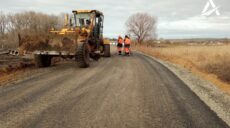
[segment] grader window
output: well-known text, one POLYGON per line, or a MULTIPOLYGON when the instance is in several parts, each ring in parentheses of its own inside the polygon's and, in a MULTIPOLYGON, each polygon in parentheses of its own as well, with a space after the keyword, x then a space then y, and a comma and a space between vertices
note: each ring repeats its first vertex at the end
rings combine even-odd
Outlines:
POLYGON ((79 13, 81 14, 76 14, 74 15, 75 19, 75 25, 78 27, 85 27, 89 25, 90 21, 90 13, 79 13))
POLYGON ((95 37, 99 37, 100 33, 101 20, 100 17, 96 17, 96 24, 94 30, 94 35, 95 37))
POLYGON ((96 24, 94 30, 94 34, 96 37, 100 37, 102 35, 103 31, 103 16, 100 16, 96 17, 96 24))

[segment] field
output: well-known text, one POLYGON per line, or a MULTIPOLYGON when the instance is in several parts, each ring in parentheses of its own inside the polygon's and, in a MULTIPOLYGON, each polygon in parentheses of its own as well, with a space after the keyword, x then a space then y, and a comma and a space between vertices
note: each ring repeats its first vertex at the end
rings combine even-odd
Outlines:
POLYGON ((154 47, 140 46, 136 47, 136 49, 145 53, 161 59, 175 63, 180 65, 188 69, 202 77, 214 83, 220 88, 230 94, 230 45, 225 44, 227 45, 210 45, 212 46, 204 45, 196 45, 192 46, 186 45, 169 45, 161 47, 154 47))

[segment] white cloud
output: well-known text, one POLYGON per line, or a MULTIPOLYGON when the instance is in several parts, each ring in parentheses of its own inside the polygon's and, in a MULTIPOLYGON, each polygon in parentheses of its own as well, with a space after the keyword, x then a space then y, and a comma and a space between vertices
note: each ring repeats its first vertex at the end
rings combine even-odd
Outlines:
POLYGON ((209 17, 200 16, 197 16, 193 17, 181 20, 171 21, 164 21, 160 22, 158 28, 161 34, 165 35, 169 38, 173 38, 171 37, 178 38, 183 38, 183 36, 186 38, 190 36, 191 37, 214 37, 212 38, 221 37, 230 37, 230 17, 223 16, 209 17), (168 32, 168 36, 167 34, 168 32))
POLYGON ((163 21, 159 24, 159 28, 161 29, 180 30, 206 30, 208 29, 213 30, 230 31, 230 17, 223 16, 213 17, 195 16, 197 17, 193 17, 181 20, 171 21, 163 21))

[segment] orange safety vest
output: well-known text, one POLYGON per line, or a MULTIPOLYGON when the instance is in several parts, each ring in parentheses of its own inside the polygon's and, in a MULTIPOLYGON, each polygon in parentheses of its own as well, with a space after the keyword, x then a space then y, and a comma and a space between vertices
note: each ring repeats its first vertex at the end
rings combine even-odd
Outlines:
POLYGON ((130 45, 131 44, 131 40, 128 38, 126 38, 124 42, 125 42, 126 45, 130 45))
POLYGON ((123 43, 123 39, 121 38, 119 38, 118 41, 119 44, 122 44, 123 43))

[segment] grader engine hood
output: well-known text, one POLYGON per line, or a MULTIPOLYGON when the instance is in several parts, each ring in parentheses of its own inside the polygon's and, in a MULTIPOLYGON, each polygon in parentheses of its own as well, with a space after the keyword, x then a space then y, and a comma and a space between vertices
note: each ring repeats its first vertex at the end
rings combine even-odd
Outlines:
POLYGON ((55 40, 56 37, 57 39, 62 41, 62 43, 64 46, 66 42, 64 42, 61 40, 65 39, 72 40, 72 42, 75 42, 76 46, 78 42, 82 42, 86 41, 89 36, 91 32, 90 29, 86 28, 64 28, 58 31, 52 30, 50 31, 52 39, 53 40, 55 40))

